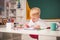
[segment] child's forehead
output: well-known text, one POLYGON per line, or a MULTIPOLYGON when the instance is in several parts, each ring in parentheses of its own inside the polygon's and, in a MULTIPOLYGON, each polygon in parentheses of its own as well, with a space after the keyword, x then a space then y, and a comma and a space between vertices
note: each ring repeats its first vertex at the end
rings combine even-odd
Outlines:
POLYGON ((39 11, 37 10, 31 10, 31 13, 39 13, 39 11))

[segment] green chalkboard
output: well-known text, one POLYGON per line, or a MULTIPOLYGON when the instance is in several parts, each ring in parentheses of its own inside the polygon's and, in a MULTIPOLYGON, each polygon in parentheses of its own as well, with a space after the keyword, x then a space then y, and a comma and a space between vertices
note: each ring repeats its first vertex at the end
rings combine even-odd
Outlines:
POLYGON ((27 0, 30 7, 31 8, 35 7, 39 7, 41 9, 41 13, 40 17, 43 19, 60 19, 60 0, 27 0))

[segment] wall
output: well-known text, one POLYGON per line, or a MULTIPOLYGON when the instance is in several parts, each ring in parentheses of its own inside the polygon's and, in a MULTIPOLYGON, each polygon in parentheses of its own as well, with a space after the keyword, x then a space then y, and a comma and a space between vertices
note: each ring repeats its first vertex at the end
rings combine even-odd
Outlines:
POLYGON ((29 4, 29 6, 30 8, 35 7, 39 7, 41 10, 41 16, 40 14, 41 19, 60 19, 60 10, 59 12, 60 6, 60 0, 37 0, 39 1, 35 0, 31 1, 33 0, 27 0, 29 4))

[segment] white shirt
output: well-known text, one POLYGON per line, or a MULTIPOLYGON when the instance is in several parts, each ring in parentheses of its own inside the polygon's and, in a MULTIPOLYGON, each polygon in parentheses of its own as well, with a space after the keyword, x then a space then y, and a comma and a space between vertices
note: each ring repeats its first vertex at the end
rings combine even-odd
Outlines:
POLYGON ((42 29, 47 28, 47 27, 46 23, 42 20, 40 18, 37 22, 33 22, 32 19, 31 19, 29 23, 28 22, 29 27, 34 28, 35 25, 40 25, 41 30, 42 29))

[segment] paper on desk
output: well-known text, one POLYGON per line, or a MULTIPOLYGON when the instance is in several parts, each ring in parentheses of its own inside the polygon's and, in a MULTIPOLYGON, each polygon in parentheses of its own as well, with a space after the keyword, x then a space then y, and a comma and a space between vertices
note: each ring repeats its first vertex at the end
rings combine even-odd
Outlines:
POLYGON ((45 29, 40 29, 28 28, 24 28, 24 30, 43 30, 45 29))
POLYGON ((34 30, 34 28, 23 28, 26 30, 34 30))
POLYGON ((12 23, 6 23, 6 27, 9 31, 13 26, 14 28, 14 24, 12 23))

